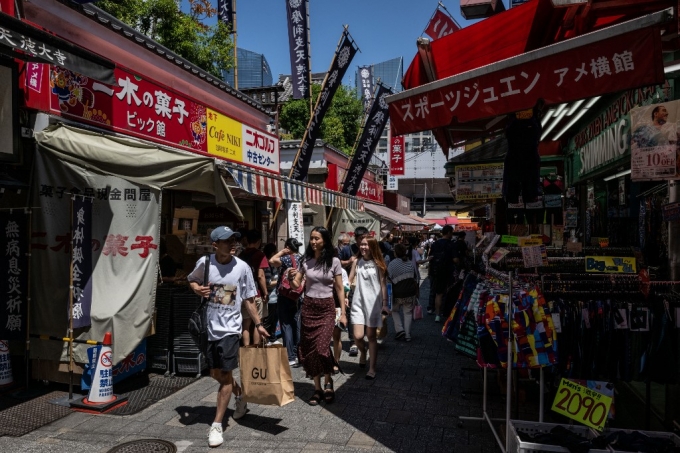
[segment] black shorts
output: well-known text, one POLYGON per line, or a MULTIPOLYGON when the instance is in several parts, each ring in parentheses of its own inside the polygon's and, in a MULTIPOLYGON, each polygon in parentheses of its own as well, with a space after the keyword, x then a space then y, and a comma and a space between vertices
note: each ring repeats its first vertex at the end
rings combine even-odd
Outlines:
POLYGON ((442 269, 433 277, 433 283, 435 294, 444 294, 446 291, 449 285, 453 284, 455 281, 452 277, 452 269, 442 269))
POLYGON ((206 359, 209 369, 219 369, 223 371, 231 371, 238 368, 239 357, 240 337, 239 335, 229 335, 219 340, 213 341, 208 341, 208 344, 206 354, 206 359))

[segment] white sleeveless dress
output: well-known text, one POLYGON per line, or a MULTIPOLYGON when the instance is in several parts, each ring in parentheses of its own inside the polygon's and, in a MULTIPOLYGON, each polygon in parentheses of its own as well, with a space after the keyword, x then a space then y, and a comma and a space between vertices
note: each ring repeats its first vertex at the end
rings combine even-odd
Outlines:
POLYGON ((368 327, 382 327, 382 295, 379 270, 373 260, 366 261, 362 258, 357 263, 355 280, 356 284, 352 301, 351 313, 350 313, 352 324, 359 325, 364 325, 368 327))

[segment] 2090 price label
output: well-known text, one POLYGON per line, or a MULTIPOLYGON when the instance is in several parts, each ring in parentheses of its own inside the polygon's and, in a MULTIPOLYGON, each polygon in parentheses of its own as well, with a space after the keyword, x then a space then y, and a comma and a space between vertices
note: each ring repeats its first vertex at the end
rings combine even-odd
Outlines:
POLYGON ((612 402, 612 398, 569 380, 563 378, 558 389, 555 399, 552 406, 552 410, 580 423, 598 430, 602 431, 608 416, 612 402))

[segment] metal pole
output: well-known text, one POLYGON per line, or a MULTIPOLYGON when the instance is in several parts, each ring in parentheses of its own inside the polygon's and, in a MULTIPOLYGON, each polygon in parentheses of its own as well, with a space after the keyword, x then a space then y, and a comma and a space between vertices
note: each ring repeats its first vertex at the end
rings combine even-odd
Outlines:
POLYGON ((508 271, 509 293, 509 297, 507 309, 508 317, 508 328, 509 332, 508 339, 507 364, 506 393, 506 443, 506 452, 509 446, 510 432, 511 404, 512 394, 512 363, 513 331, 512 327, 513 315, 513 284, 512 271, 508 271))
POLYGON ((424 187, 423 207, 423 218, 425 217, 426 211, 426 196, 427 188, 426 183, 423 183, 424 187))
MULTIPOLYGON (((670 279, 672 281, 680 280, 680 222, 669 222, 668 255, 669 259, 670 279)), ((672 203, 680 201, 680 181, 668 181, 668 187, 669 203, 672 203)))
POLYGON ((232 0, 233 2, 233 6, 232 10, 233 14, 233 32, 234 40, 233 38, 234 48, 234 89, 238 90, 238 68, 237 45, 237 29, 236 6, 236 0, 232 0))

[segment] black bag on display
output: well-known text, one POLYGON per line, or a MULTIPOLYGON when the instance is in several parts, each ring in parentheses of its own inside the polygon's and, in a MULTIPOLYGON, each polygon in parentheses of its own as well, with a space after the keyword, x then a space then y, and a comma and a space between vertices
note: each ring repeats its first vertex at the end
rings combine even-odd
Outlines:
MULTIPOLYGON (((208 298, 202 298, 200 305, 191 315, 188 324, 188 331, 196 345, 202 353, 205 353, 207 349, 208 336, 207 327, 208 323, 207 316, 207 304, 208 298)), ((210 255, 206 255, 205 260, 203 286, 208 282, 209 278, 210 255)))

